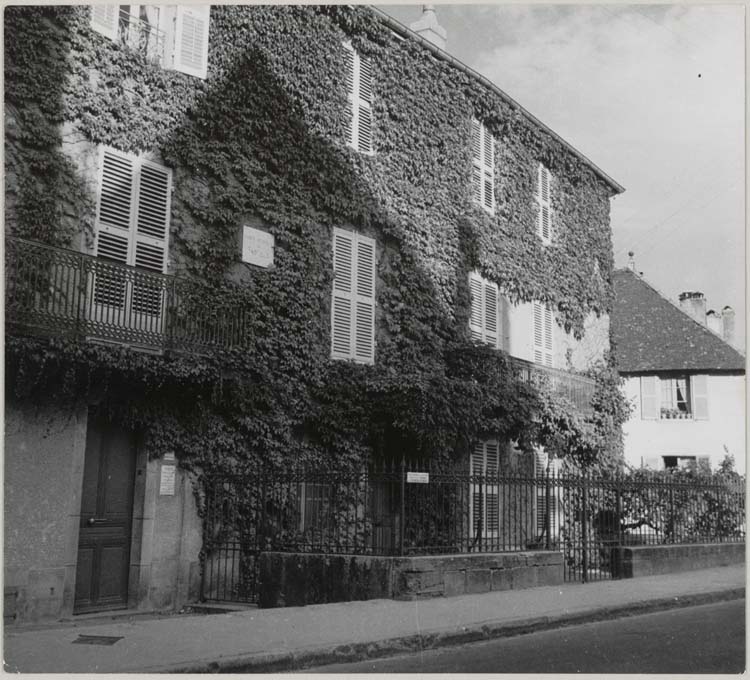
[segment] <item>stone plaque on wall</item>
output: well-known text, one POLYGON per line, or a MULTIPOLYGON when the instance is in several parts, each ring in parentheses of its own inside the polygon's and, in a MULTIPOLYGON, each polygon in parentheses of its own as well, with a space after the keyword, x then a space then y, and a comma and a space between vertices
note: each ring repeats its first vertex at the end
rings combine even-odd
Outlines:
POLYGON ((273 235, 250 226, 243 226, 242 247, 242 261, 247 263, 266 268, 273 265, 274 245, 274 239, 273 235))

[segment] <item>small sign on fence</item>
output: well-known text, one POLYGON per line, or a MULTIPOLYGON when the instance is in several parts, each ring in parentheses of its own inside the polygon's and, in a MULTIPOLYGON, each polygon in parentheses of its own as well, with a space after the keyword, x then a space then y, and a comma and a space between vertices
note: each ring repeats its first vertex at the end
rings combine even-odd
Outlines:
POLYGON ((429 483, 429 472, 407 472, 407 483, 418 483, 425 484, 429 483))

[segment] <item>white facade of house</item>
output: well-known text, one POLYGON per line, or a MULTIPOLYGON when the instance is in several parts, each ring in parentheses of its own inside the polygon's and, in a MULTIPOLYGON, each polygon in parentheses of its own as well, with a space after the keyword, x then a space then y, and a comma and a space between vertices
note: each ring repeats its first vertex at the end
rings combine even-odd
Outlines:
MULTIPOLYGON (((728 453, 734 457, 736 471, 745 474, 746 443, 745 426, 746 413, 745 398, 745 375, 708 374, 699 377, 701 383, 705 377, 705 392, 701 392, 700 398, 705 400, 697 410, 694 399, 691 404, 691 413, 688 417, 667 418, 661 407, 653 409, 653 391, 642 378, 653 379, 655 376, 631 376, 625 378, 624 392, 633 409, 631 417, 623 426, 625 457, 628 464, 635 467, 645 466, 654 469, 665 469, 665 458, 678 457, 678 465, 693 457, 697 460, 706 458, 714 470, 728 453)), ((657 402, 661 399, 662 393, 661 386, 655 394, 657 402)))

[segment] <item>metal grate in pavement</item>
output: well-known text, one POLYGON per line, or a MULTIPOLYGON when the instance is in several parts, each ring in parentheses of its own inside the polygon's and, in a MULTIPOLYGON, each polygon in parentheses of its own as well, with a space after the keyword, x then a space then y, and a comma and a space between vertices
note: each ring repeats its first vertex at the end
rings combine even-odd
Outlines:
POLYGON ((120 636, 87 635, 81 635, 71 643, 74 644, 108 645, 113 645, 124 637, 120 636))

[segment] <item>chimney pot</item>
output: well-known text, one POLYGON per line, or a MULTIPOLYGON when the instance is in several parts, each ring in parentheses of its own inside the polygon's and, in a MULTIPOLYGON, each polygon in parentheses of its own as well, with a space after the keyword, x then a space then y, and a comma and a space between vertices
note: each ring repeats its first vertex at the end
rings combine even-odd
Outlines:
POLYGON ((735 324, 735 311, 729 306, 725 306, 722 310, 721 318, 722 324, 722 336, 725 341, 730 344, 733 344, 734 340, 735 324))
POLYGON ((706 325, 706 301, 703 293, 696 291, 695 292, 687 291, 679 294, 678 297, 681 309, 696 321, 702 325, 706 325))
POLYGON ((634 256, 634 252, 629 250, 628 255, 629 258, 628 263, 628 267, 631 271, 636 272, 634 256))
POLYGON ((441 49, 444 50, 446 46, 447 32, 438 22, 434 5, 423 5, 423 12, 421 18, 410 25, 410 29, 434 44, 441 49))

